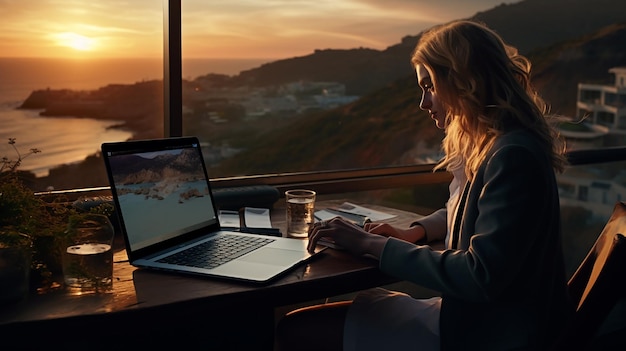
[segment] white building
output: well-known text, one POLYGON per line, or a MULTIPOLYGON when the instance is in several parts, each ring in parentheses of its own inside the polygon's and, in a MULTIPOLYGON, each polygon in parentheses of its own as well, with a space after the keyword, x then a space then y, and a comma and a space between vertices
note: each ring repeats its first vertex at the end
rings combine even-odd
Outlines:
POLYGON ((617 172, 606 169, 595 168, 588 166, 577 166, 568 170, 563 174, 558 176, 559 192, 561 205, 566 206, 581 207, 590 211, 595 219, 602 221, 608 220, 616 202, 626 200, 626 172, 617 170, 617 172))
POLYGON ((609 130, 610 134, 621 135, 626 135, 626 67, 617 67, 609 70, 609 73, 614 74, 614 85, 608 85, 589 84, 581 83, 578 84, 577 115, 579 117, 587 116, 588 121, 594 124, 607 127, 609 130))
MULTIPOLYGON (((584 122, 579 124, 578 128, 562 128, 562 134, 566 140, 569 150, 598 148, 610 146, 621 146, 626 145, 626 67, 617 67, 609 70, 615 77, 613 85, 606 85, 578 83, 577 114, 579 119, 585 117, 584 122)), ((593 216, 602 220, 608 219, 616 202, 626 200, 626 170, 626 166, 622 163, 610 164, 574 166, 558 177, 561 205, 582 207, 592 212, 593 216)))
POLYGON ((605 146, 605 138, 609 133, 609 128, 596 124, 592 124, 587 121, 578 122, 573 120, 571 123, 561 123, 560 133, 566 140, 566 146, 568 151, 575 150, 599 148, 605 146))

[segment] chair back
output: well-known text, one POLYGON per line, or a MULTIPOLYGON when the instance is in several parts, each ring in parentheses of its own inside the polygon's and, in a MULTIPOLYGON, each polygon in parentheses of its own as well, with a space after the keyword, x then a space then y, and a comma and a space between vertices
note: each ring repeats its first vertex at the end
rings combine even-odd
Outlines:
POLYGON ((568 283, 569 292, 576 306, 576 311, 572 320, 561 340, 557 349, 568 350, 579 349, 590 343, 600 326, 612 309, 622 297, 626 297, 626 290, 622 281, 626 278, 626 203, 618 202, 615 206, 612 214, 598 238, 568 283))

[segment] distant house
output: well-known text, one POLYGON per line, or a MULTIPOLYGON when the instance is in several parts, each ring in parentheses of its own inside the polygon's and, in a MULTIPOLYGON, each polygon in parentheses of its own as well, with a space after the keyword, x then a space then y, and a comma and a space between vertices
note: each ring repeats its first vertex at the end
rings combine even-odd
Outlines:
MULTIPOLYGON (((609 70, 614 76, 614 84, 606 85, 578 83, 577 114, 579 119, 585 118, 581 123, 562 124, 561 133, 566 139, 568 150, 572 150, 626 145, 626 67, 617 67, 609 70)), ((563 174, 558 177, 561 205, 581 207, 591 211, 593 217, 604 220, 608 219, 615 203, 626 199, 626 169, 626 164, 612 164, 608 165, 580 166, 572 167, 563 174)))
POLYGON ((591 212, 595 220, 606 221, 610 215, 616 202, 626 200, 626 171, 586 167, 574 167, 558 177, 558 182, 561 205, 564 206, 581 207, 591 212))
POLYGON ((610 85, 606 85, 578 83, 578 94, 576 110, 576 114, 579 118, 585 116, 590 123, 608 128, 609 136, 605 143, 606 146, 626 144, 626 67, 617 67, 609 69, 609 73, 614 74, 614 84, 610 85))

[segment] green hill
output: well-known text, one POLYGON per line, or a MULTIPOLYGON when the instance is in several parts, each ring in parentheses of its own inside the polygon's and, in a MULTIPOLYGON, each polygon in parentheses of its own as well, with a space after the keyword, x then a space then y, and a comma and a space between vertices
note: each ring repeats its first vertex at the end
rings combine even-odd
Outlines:
MULTIPOLYGON (((419 163, 419 158, 437 148, 443 134, 434 127, 432 120, 419 107, 419 93, 415 76, 413 74, 397 80, 349 105, 330 111, 301 117, 287 126, 247 140, 241 146, 247 150, 223 162, 215 171, 219 174, 255 174, 271 172, 302 171, 407 164, 419 163)), ((626 64, 626 48, 620 43, 626 43, 626 23, 606 27, 597 32, 572 41, 556 44, 546 49, 532 51, 529 56, 534 63, 535 85, 551 106, 554 113, 573 115, 575 110, 577 83, 602 80, 606 83, 610 77, 607 69, 626 64)))
POLYGON ((546 100, 551 103, 553 112, 571 116, 575 114, 578 83, 612 84, 612 75, 607 71, 611 68, 626 65, 626 21, 619 24, 610 25, 596 32, 574 40, 558 44, 545 49, 533 51, 529 55, 534 65, 534 84, 546 100))
MULTIPOLYGON (((244 71, 230 79, 230 84, 260 86, 282 84, 300 80, 323 81, 336 81, 346 84, 348 95, 365 95, 373 92, 400 78, 414 73, 409 61, 411 53, 421 33, 409 33, 398 43, 390 46, 384 50, 357 48, 349 50, 320 49, 309 55, 284 59, 268 63, 256 68, 244 71)), ((551 46, 562 41, 573 40, 597 31, 606 26, 618 23, 626 23, 626 1, 618 0, 525 0, 511 4, 503 4, 489 10, 478 13, 470 17, 484 22, 503 36, 506 41, 519 48, 522 53, 527 54, 533 50, 551 46)))
POLYGON ((247 140, 246 145, 239 145, 247 150, 221 163, 213 172, 229 174, 250 174, 334 169, 341 168, 373 167, 389 165, 391 159, 396 164, 414 163, 412 150, 418 145, 422 147, 437 148, 443 135, 441 131, 433 127, 431 119, 419 109, 418 96, 418 88, 414 77, 408 77, 399 80, 347 106, 330 111, 301 117, 282 129, 277 129, 256 138, 247 140))

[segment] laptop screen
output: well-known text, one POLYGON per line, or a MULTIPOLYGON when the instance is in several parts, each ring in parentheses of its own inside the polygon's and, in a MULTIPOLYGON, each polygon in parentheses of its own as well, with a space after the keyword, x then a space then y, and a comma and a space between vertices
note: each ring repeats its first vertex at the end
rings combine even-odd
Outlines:
POLYGON ((200 150, 200 146, 196 139, 190 138, 186 144, 178 142, 148 143, 137 142, 132 145, 118 148, 112 147, 103 148, 107 162, 112 191, 116 194, 120 221, 125 228, 130 249, 136 251, 151 245, 164 242, 190 232, 214 225, 218 222, 200 150))

